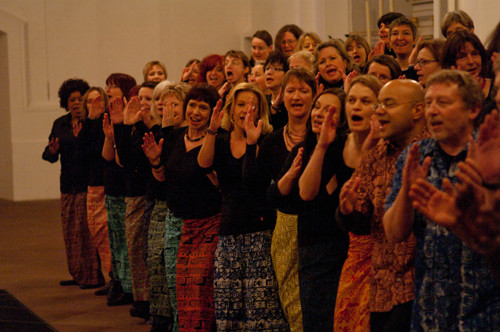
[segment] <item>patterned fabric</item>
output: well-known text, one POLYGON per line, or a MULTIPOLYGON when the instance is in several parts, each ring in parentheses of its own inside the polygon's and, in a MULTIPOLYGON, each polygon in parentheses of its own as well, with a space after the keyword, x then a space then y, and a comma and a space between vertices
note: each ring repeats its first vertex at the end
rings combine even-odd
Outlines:
POLYGON ((144 239, 142 235, 142 225, 145 209, 145 203, 146 199, 142 196, 137 197, 126 197, 125 200, 126 205, 125 226, 127 241, 127 245, 132 281, 132 289, 135 302, 136 301, 149 301, 149 291, 150 293, 148 273, 145 263, 144 256, 142 251, 144 247, 143 243, 144 239))
POLYGON ((75 281, 81 285, 93 285, 103 283, 104 279, 102 274, 97 251, 92 239, 88 226, 86 207, 86 192, 73 194, 65 194, 61 193, 61 216, 63 232, 67 261, 69 272, 75 281))
MULTIPOLYGON (((377 145, 366 154, 352 176, 361 178, 355 209, 365 214, 371 222, 370 229, 374 244, 372 258, 372 275, 370 281, 370 311, 375 312, 386 312, 391 310, 394 305, 405 303, 414 299, 414 273, 415 239, 413 234, 405 241, 398 243, 389 242, 386 237, 382 222, 385 211, 385 199, 391 187, 396 161, 403 148, 397 147, 391 144, 387 140, 382 144, 377 145)), ((414 141, 428 136, 427 132, 414 137, 414 141)))
MULTIPOLYGON (((417 331, 498 331, 500 319, 500 286, 492 279, 492 274, 484 258, 465 245, 452 233, 445 228, 430 221, 417 212, 414 221, 414 230, 417 241, 417 251, 415 263, 415 276, 416 298, 413 305, 412 322, 412 330, 417 331)), ((459 162, 465 160, 467 148, 454 157, 446 154, 433 139, 426 139, 420 142, 420 162, 427 156, 431 157, 431 164, 427 179, 433 186, 440 188, 442 179, 447 178, 452 182, 457 182, 455 175, 459 162)), ((401 187, 402 179, 402 172, 408 153, 407 148, 398 159, 391 192, 387 199, 387 209, 392 205, 401 187)))
POLYGON ((344 264, 341 275, 337 295, 334 319, 335 322, 334 331, 343 332, 355 332, 370 331, 370 313, 368 305, 370 294, 370 284, 371 258, 373 247, 373 238, 369 235, 357 235, 349 232, 350 244, 348 252, 348 256, 344 264))
POLYGON ((129 259, 128 256, 126 232, 125 231, 125 225, 126 205, 124 197, 105 195, 105 204, 107 212, 108 225, 108 229, 112 262, 113 275, 115 279, 119 280, 124 292, 127 293, 132 294, 132 284, 129 259))
POLYGON ((144 255, 144 260, 147 265, 148 259, 148 244, 149 230, 149 226, 153 211, 155 206, 156 200, 146 199, 145 205, 145 209, 142 222, 141 231, 141 235, 143 239, 143 246, 142 251, 144 255))
POLYGON ((288 325, 281 307, 278 291, 278 285, 273 270, 270 252, 271 248, 271 231, 258 232, 245 234, 220 236, 215 255, 214 290, 217 331, 288 331, 288 325))
POLYGON ((298 262, 297 221, 297 215, 286 214, 278 210, 276 225, 273 233, 271 249, 272 260, 279 287, 279 294, 282 307, 292 332, 299 331, 303 331, 302 314, 299 289, 298 262))
POLYGON ((147 264, 151 288, 150 299, 150 311, 151 315, 172 316, 171 312, 170 301, 166 276, 164 256, 165 236, 165 222, 166 216, 169 211, 165 201, 156 200, 149 225, 148 244, 148 257, 147 264))
POLYGON ((165 232, 164 255, 165 268, 171 309, 174 320, 173 332, 177 332, 179 330, 178 321, 177 300, 176 291, 176 274, 177 256, 183 224, 182 218, 176 218, 171 212, 167 212, 165 223, 165 232))
POLYGON ((87 194, 87 214, 89 229, 98 250, 99 255, 102 267, 108 272, 112 272, 111 257, 107 221, 107 216, 105 206, 105 199, 104 186, 89 186, 87 194))
POLYGON ((320 243, 299 248, 299 280, 300 298, 302 310, 303 324, 304 331, 326 331, 331 332, 334 327, 334 315, 335 305, 340 276, 343 265, 347 255, 347 251, 343 244, 331 243, 320 243))
POLYGON ((213 285, 214 279, 214 257, 217 244, 220 219, 220 214, 208 218, 198 219, 183 219, 184 224, 183 227, 177 256, 176 283, 179 331, 210 331, 215 330, 214 291, 213 285))

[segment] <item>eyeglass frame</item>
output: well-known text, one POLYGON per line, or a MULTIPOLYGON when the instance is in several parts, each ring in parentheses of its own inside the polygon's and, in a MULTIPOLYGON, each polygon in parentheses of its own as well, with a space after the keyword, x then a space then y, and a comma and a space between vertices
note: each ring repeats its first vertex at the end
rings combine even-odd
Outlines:
POLYGON ((423 67, 430 63, 435 62, 439 62, 439 60, 433 59, 435 60, 430 60, 420 59, 422 60, 417 60, 414 65, 414 67, 418 65, 420 65, 420 67, 423 67))
POLYGON ((374 111, 375 111, 380 107, 384 110, 386 111, 394 108, 401 105, 405 104, 414 103, 418 103, 418 101, 412 100, 414 101, 410 101, 398 103, 395 102, 388 106, 386 102, 379 103, 372 105, 373 112, 374 111))

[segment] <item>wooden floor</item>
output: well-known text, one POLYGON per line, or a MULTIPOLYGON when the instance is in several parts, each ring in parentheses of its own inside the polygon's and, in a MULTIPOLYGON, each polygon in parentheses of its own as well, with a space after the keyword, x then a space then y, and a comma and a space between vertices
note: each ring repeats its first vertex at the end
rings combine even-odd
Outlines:
POLYGON ((150 326, 141 319, 134 318, 129 315, 130 306, 108 307, 104 296, 94 296, 94 290, 81 290, 76 286, 60 287, 58 281, 65 279, 70 279, 66 264, 60 218, 60 204, 58 200, 24 202, 14 203, 0 199, 0 289, 5 289, 22 302, 34 312, 60 332, 133 331, 141 332, 150 330, 150 326))

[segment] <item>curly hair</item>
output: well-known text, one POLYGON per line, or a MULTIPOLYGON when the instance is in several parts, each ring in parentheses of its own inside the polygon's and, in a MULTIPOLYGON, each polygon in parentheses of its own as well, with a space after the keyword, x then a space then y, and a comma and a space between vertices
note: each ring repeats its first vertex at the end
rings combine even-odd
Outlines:
POLYGON ((64 81, 61 85, 58 91, 59 100, 60 104, 60 107, 66 109, 66 111, 69 111, 68 106, 68 99, 72 93, 78 91, 83 96, 90 87, 87 81, 80 79, 76 78, 72 78, 64 81))

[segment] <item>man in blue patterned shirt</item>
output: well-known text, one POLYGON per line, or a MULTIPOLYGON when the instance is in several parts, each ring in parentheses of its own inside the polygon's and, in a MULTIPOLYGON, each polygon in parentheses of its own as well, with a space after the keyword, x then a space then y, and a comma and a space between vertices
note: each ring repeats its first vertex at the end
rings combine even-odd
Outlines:
POLYGON ((419 179, 424 179, 437 188, 441 188, 443 179, 448 179, 452 184, 458 182, 455 173, 458 168, 458 163, 466 159, 469 138, 475 134, 474 121, 480 110, 483 98, 480 86, 470 74, 456 70, 443 70, 429 78, 425 97, 427 125, 432 137, 415 144, 405 150, 398 159, 391 191, 386 201, 386 211, 383 222, 385 231, 389 240, 396 242, 404 241, 413 230, 417 239, 417 251, 415 263, 415 288, 416 296, 413 307, 412 320, 412 331, 498 331, 500 323, 500 288, 492 278, 492 274, 484 257, 467 246, 445 227, 433 222, 414 210, 409 194, 411 185, 419 179))

